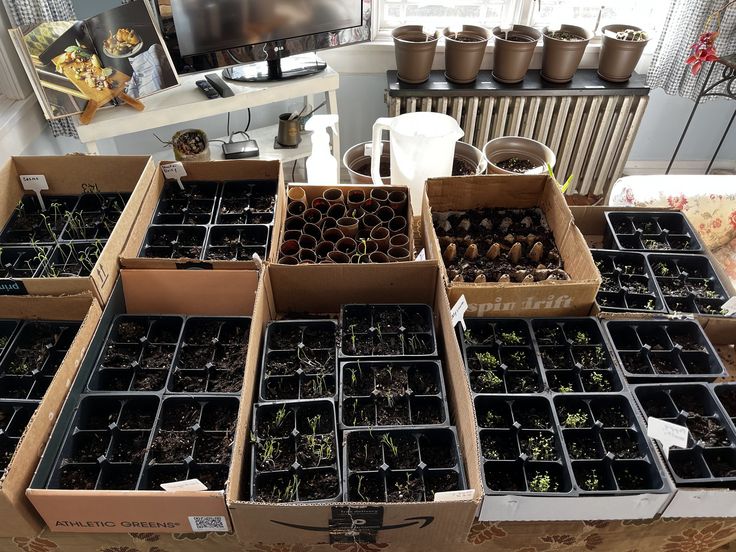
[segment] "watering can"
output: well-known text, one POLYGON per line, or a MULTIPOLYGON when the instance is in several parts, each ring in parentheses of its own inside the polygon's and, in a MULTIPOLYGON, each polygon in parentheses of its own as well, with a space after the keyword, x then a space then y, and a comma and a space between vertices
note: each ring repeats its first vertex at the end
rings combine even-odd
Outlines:
POLYGON ((378 118, 373 126, 373 152, 380 152, 372 156, 371 175, 374 185, 382 185, 380 175, 381 141, 383 129, 390 132, 390 172, 392 185, 400 185, 409 187, 412 209, 415 215, 420 214, 425 183, 428 178, 447 176, 451 176, 456 141, 463 137, 464 133, 454 118, 444 114, 428 112, 406 113, 392 118, 378 118))

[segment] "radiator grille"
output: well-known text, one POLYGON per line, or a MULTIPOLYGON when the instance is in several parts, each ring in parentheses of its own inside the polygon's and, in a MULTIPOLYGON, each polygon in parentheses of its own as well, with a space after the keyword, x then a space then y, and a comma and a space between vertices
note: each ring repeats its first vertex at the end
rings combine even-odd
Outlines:
POLYGON ((455 118, 465 132, 464 140, 480 148, 492 138, 516 135, 533 138, 548 145, 557 155, 556 174, 561 181, 571 174, 575 176, 568 193, 605 194, 614 181, 621 176, 648 101, 648 96, 636 95, 603 95, 597 96, 473 96, 395 97, 387 96, 390 116, 419 111, 430 111, 448 114, 455 118))

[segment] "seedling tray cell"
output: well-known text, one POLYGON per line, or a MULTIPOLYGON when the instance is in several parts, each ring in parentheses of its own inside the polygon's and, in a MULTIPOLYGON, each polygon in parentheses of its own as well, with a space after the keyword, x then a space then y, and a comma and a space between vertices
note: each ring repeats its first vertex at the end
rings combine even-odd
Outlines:
POLYGON ((0 474, 4 474, 11 460, 17 446, 38 405, 37 401, 20 401, 0 400, 0 474))
POLYGON ((336 347, 337 323, 331 320, 305 320, 303 321, 278 321, 270 323, 267 327, 259 390, 259 401, 301 399, 335 398, 337 393, 337 352, 336 347))
POLYGON ((547 397, 528 395, 476 395, 474 399, 481 453, 482 472, 485 494, 538 494, 562 496, 572 496, 574 492, 572 478, 550 401, 547 397))
POLYGON ((61 235, 66 222, 64 214, 73 212, 75 206, 78 200, 78 196, 44 196, 44 200, 47 210, 43 211, 35 195, 25 195, 16 207, 10 219, 0 235, 0 243, 5 244, 28 245, 34 243, 42 245, 54 244, 61 235))
POLYGON ((625 212, 606 212, 607 226, 604 240, 608 247, 624 250, 632 250, 649 251, 656 250, 683 253, 703 253, 703 247, 685 215, 679 212, 625 212))
POLYGON ((175 181, 168 181, 164 186, 159 202, 153 217, 153 224, 160 225, 208 225, 212 220, 219 189, 218 183, 214 182, 186 181, 182 183, 183 188, 175 181))
POLYGON ((443 428, 422 428, 379 430, 348 430, 344 433, 343 456, 343 483, 347 502, 433 502, 437 493, 467 489, 455 427, 443 428))
POLYGON ((174 369, 167 386, 168 391, 174 393, 239 393, 242 388, 251 319, 246 317, 220 318, 203 318, 193 317, 186 320, 181 341, 174 364, 174 369))
POLYGON ((605 311, 623 311, 666 312, 665 307, 654 278, 651 274, 644 254, 638 253, 609 250, 591 250, 593 258, 602 278, 602 283, 596 299, 601 309, 605 311))
POLYGON ((184 320, 178 316, 166 316, 154 317, 130 315, 120 315, 114 320, 99 358, 88 383, 88 391, 94 392, 149 391, 157 392, 165 389, 169 374, 177 349, 184 320))
POLYGON ((343 493, 338 454, 339 446, 334 403, 328 400, 288 401, 278 404, 255 404, 254 408, 251 453, 251 495, 254 501, 275 502, 333 502, 341 500, 343 493))
POLYGON ((389 358, 394 357, 437 357, 437 346, 432 309, 428 305, 414 304, 391 305, 387 304, 361 305, 343 305, 341 316, 341 343, 340 354, 343 358, 352 359, 371 357, 389 358))
POLYGON ((85 277, 90 275, 97 261, 105 246, 105 241, 95 240, 97 241, 79 241, 60 243, 55 247, 49 259, 44 268, 43 273, 43 277, 85 277))
POLYGON ((367 361, 365 362, 348 362, 341 365, 340 379, 341 383, 339 408, 341 428, 390 427, 436 425, 448 425, 450 420, 441 364, 437 361, 367 361))
POLYGON ((732 422, 736 425, 736 383, 728 383, 716 384, 713 388, 716 395, 719 400, 722 407, 726 414, 730 417, 732 422))
POLYGON ((262 259, 266 258, 270 232, 269 225, 243 225, 241 226, 215 226, 210 230, 204 259, 212 260, 249 261, 255 253, 262 259))
POLYGON ((171 258, 176 259, 180 258, 201 259, 205 249, 207 228, 203 226, 152 226, 148 230, 140 253, 142 257, 156 258, 171 258))
POLYGON ((80 325, 78 322, 56 322, 24 321, 10 344, 5 346, 6 351, 0 364, 0 399, 23 399, 41 401, 73 340, 80 325))
POLYGON ((216 223, 221 224, 272 224, 274 219, 277 185, 272 181, 266 181, 255 183, 247 181, 230 181, 224 183, 218 209, 216 223))
POLYGON ((47 260, 52 250, 52 246, 38 246, 34 247, 2 247, 0 254, 0 277, 14 279, 40 277, 45 271, 47 260))
POLYGON ((708 257, 702 255, 648 254, 648 261, 667 308, 671 312, 684 312, 708 315, 723 315, 722 305, 729 297, 718 277, 708 257))
POLYGON ((637 401, 645 415, 659 418, 689 428, 688 445, 684 448, 672 447, 666 460, 675 483, 679 486, 712 486, 736 488, 736 432, 727 413, 707 384, 689 383, 667 383, 665 384, 642 384, 634 387, 634 394, 637 401))
POLYGON ((616 356, 626 378, 633 382, 676 381, 712 381, 728 374, 719 357, 698 322, 687 320, 669 320, 665 321, 641 320, 604 321, 604 327, 609 336, 616 356))
MULTIPOLYGON (((60 241, 97 240, 108 240, 130 197, 130 193, 85 193, 80 196, 72 215, 64 214, 65 224, 64 229, 60 237, 60 241)), ((58 213, 52 204, 50 218, 59 217, 58 213)))

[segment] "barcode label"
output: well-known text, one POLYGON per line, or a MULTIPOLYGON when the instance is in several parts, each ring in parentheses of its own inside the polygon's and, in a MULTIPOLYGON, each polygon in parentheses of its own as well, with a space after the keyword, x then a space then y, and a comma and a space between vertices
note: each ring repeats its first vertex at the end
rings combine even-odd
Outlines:
POLYGON ((224 516, 189 516, 188 518, 193 532, 229 532, 227 522, 224 516))

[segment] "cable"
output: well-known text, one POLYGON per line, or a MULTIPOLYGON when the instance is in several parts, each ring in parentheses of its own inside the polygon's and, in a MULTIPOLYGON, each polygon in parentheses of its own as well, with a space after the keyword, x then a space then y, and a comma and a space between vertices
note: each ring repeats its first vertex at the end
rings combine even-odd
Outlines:
POLYGON ((247 108, 247 113, 248 117, 246 126, 244 131, 246 134, 249 129, 251 122, 251 109, 249 108, 247 108))
POLYGON ((295 170, 298 162, 298 158, 296 161, 295 159, 292 169, 291 180, 292 184, 295 180, 295 170))
POLYGON ((230 112, 228 112, 227 115, 227 134, 230 135, 230 112))

